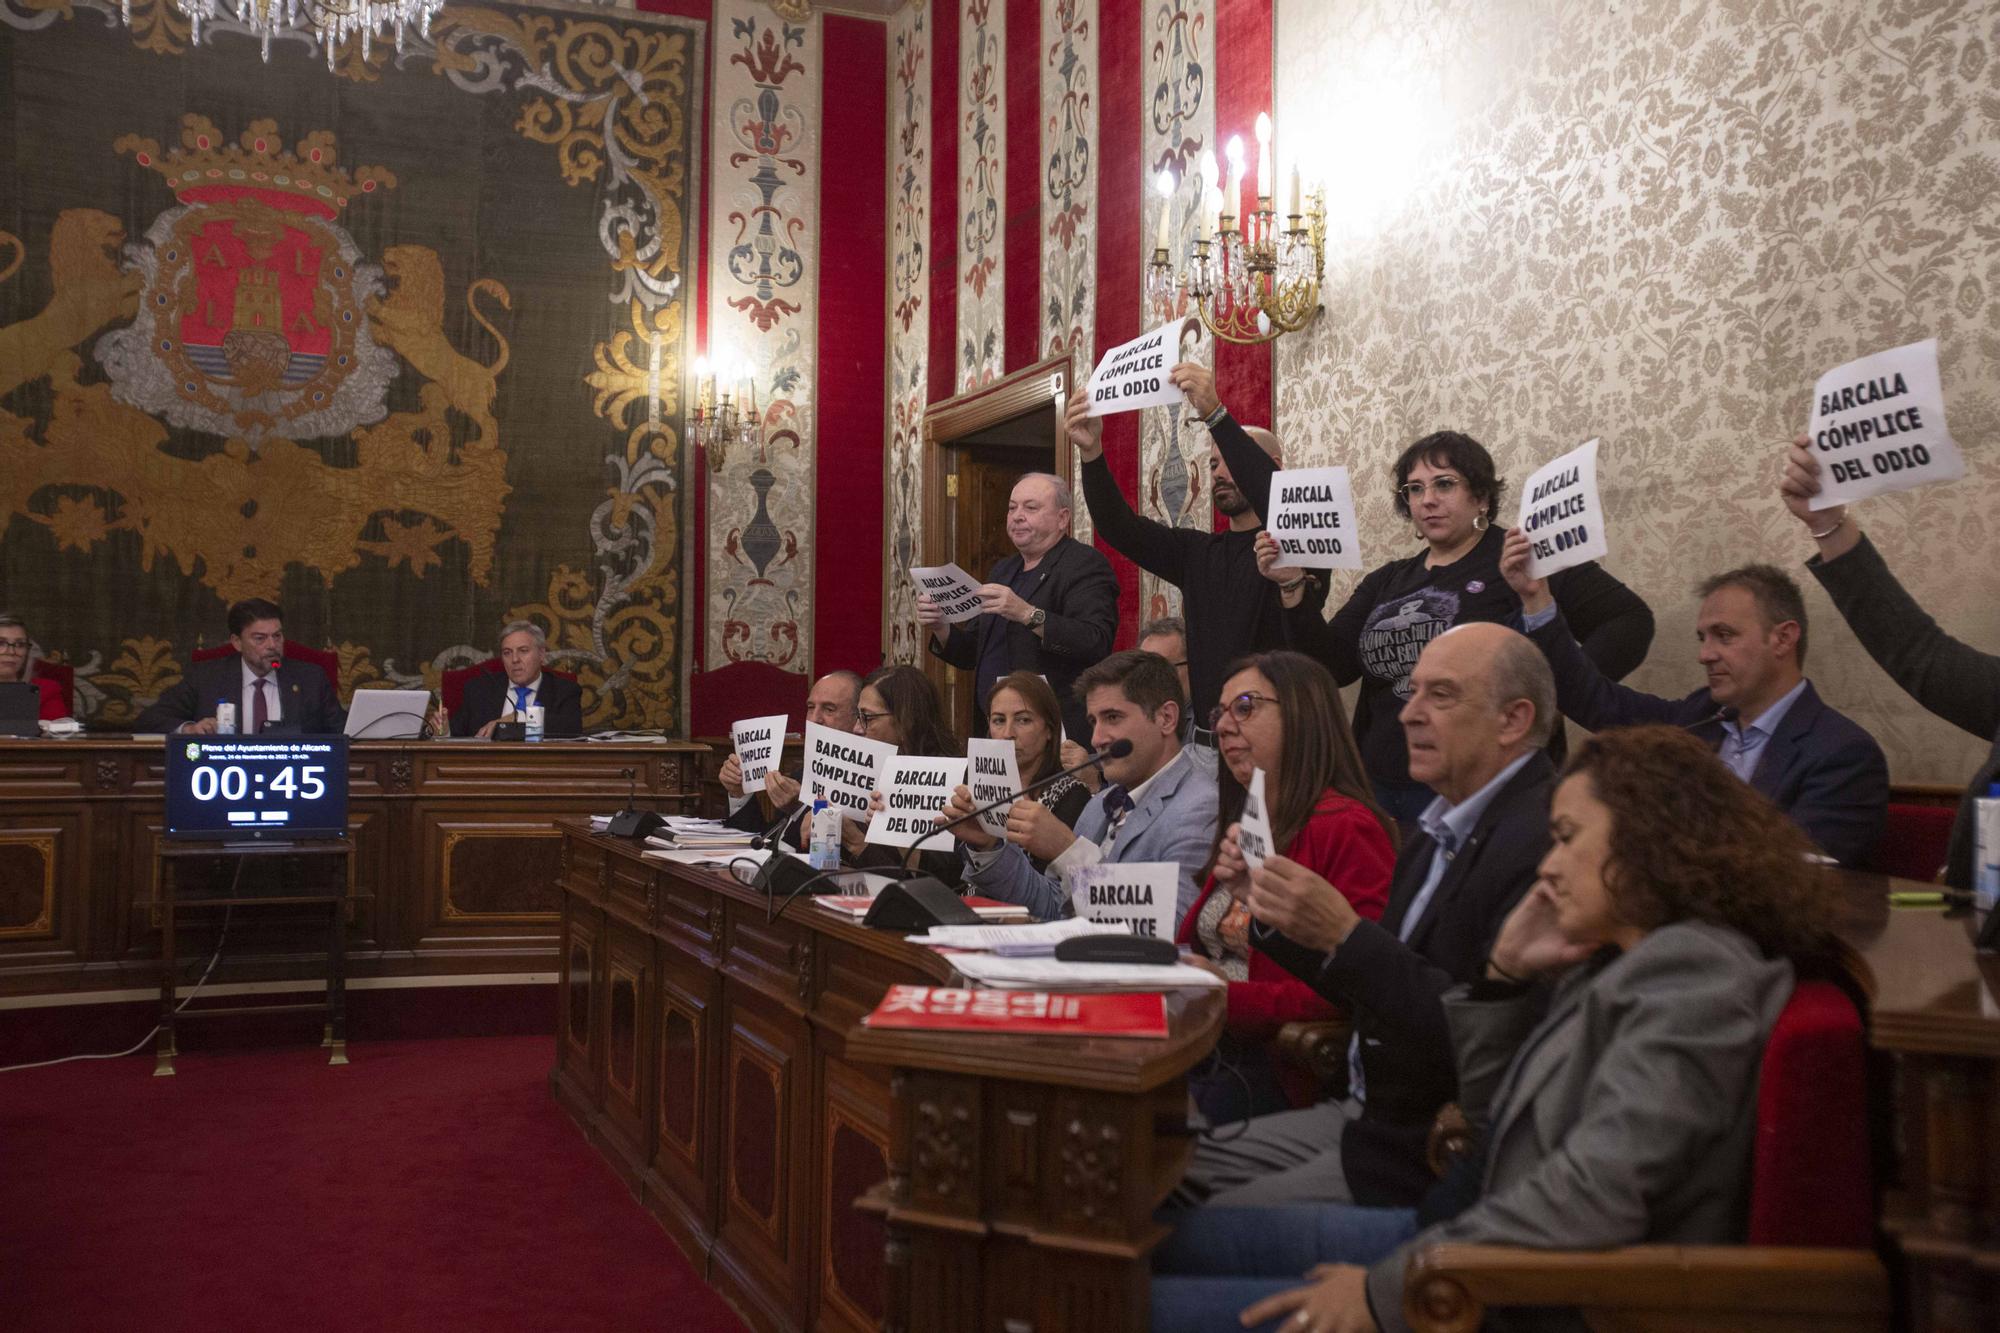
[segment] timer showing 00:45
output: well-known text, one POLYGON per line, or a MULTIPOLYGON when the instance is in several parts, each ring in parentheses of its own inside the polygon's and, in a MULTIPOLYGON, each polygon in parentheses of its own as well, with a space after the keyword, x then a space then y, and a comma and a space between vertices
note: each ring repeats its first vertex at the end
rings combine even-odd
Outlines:
POLYGON ((225 767, 200 766, 191 771, 189 791, 198 801, 263 799, 266 790, 289 801, 294 799, 317 800, 326 793, 323 765, 283 766, 269 779, 262 773, 251 774, 242 767, 230 765, 225 767))

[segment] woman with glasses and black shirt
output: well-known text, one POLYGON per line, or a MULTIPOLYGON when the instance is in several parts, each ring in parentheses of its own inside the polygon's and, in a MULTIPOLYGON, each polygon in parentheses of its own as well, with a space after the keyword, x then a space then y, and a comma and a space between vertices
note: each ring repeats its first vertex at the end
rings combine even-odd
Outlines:
MULTIPOLYGON (((1396 512, 1413 522, 1426 547, 1416 554, 1381 565, 1366 575, 1333 618, 1323 621, 1307 596, 1309 583, 1323 575, 1281 565, 1275 541, 1266 532, 1257 538, 1259 569, 1279 586, 1292 646, 1319 658, 1342 685, 1362 681, 1352 729, 1378 802, 1399 821, 1414 821, 1435 796, 1429 788, 1410 779, 1400 715, 1416 660, 1427 642, 1458 624, 1484 621, 1519 626, 1520 603, 1498 568, 1506 531, 1498 520, 1504 486, 1491 456, 1476 439, 1446 430, 1425 436, 1406 448, 1395 464, 1396 512)), ((1653 634, 1653 614, 1642 599, 1592 561, 1552 575, 1551 592, 1587 655, 1608 678, 1619 680, 1643 662, 1653 634)), ((1218 433, 1226 460, 1239 478, 1258 461, 1218 433)))
POLYGON ((1301 653, 1278 650, 1235 662, 1209 720, 1219 758, 1217 830, 1206 885, 1182 921, 1179 940, 1228 981, 1226 1029, 1218 1050, 1225 1068, 1191 1081, 1190 1091, 1212 1124, 1291 1108, 1291 1091, 1310 1102, 1319 1089, 1283 1086, 1268 1043, 1286 1023, 1331 1018, 1336 1011, 1309 986, 1249 944, 1249 874, 1238 833, 1253 773, 1264 771, 1264 800, 1274 844, 1267 851, 1306 865, 1338 888, 1362 918, 1378 919, 1386 904, 1395 858, 1393 824, 1372 799, 1335 681, 1323 666, 1301 653))
POLYGON ((0 682, 25 682, 35 684, 39 693, 38 716, 43 721, 59 720, 69 715, 60 684, 56 680, 35 674, 32 667, 32 646, 27 627, 20 618, 0 611, 0 682))

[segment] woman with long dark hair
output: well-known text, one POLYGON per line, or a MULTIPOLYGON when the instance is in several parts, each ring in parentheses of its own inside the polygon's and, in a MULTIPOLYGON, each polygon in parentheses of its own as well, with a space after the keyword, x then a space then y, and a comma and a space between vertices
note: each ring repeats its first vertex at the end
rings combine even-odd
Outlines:
MULTIPOLYGON (((1323 619, 1307 597, 1308 584, 1323 574, 1283 566, 1275 541, 1267 532, 1258 538, 1259 569, 1280 587, 1291 644, 1326 664, 1341 685, 1362 682, 1352 728, 1379 803, 1398 821, 1415 821, 1435 793, 1411 779, 1399 711, 1409 695, 1409 676, 1425 643, 1458 624, 1486 621, 1520 627, 1521 604, 1499 569, 1506 525, 1498 518, 1505 485, 1488 450, 1478 440, 1456 431, 1439 431, 1409 444, 1394 464, 1395 512, 1414 524, 1424 549, 1379 566, 1365 576, 1331 620, 1323 619)), ((1653 634, 1653 616, 1644 601, 1593 561, 1554 574, 1550 589, 1587 655, 1609 679, 1621 679, 1643 662, 1653 634)), ((1231 468, 1252 465, 1254 460, 1228 453, 1231 468)))
MULTIPOLYGON (((881 667, 864 677, 856 708, 855 733, 895 745, 899 754, 929 757, 960 757, 965 748, 945 721, 945 713, 935 687, 923 671, 913 666, 900 664, 881 667)), ((894 867, 916 870, 956 887, 962 879, 956 845, 941 835, 931 840, 932 846, 921 849, 867 844, 865 823, 843 820, 842 827, 843 853, 850 864, 861 867, 894 867)))
POLYGON ((1269 1041, 1286 1022, 1331 1018, 1334 1007, 1250 943, 1249 878, 1238 835, 1249 786, 1259 769, 1273 844, 1265 854, 1280 854, 1309 867, 1336 886, 1363 917, 1377 920, 1385 906, 1395 858, 1394 825, 1370 794, 1336 683, 1324 667, 1299 652, 1277 651, 1242 659, 1231 665, 1221 700, 1209 718, 1219 758, 1217 831, 1205 888, 1181 923, 1180 939, 1229 981, 1226 1032, 1218 1049, 1220 1069, 1196 1080, 1191 1090, 1203 1112, 1214 1124, 1280 1110, 1317 1094, 1317 1088, 1286 1088, 1271 1057, 1269 1041))
MULTIPOLYGON (((1026 671, 1012 673, 997 680, 990 697, 987 713, 989 739, 1013 741, 1018 772, 1024 787, 1048 778, 1062 769, 1060 754, 1063 731, 1061 709, 1053 689, 1041 675, 1026 671)), ((1072 828, 1093 794, 1075 777, 1066 775, 1026 798, 1047 807, 1064 825, 1072 828)), ((1040 871, 1045 865, 1030 857, 1040 871)))
POLYGON ((1702 742, 1677 728, 1653 726, 1604 731, 1581 744, 1554 796, 1542 876, 1499 931, 1483 981, 1445 996, 1459 1066, 1461 1109, 1483 1136, 1475 1179, 1440 1186, 1419 1210, 1320 1205, 1259 1209, 1201 1209, 1188 1214, 1156 1257, 1155 1330, 1250 1326, 1320 1333, 1402 1329, 1405 1272, 1417 1251, 1448 1242, 1594 1250, 1632 1244, 1719 1244, 1740 1240, 1763 1047, 1794 986, 1795 968, 1826 969, 1840 950, 1830 937, 1829 897, 1805 835, 1771 804, 1745 788, 1702 742))

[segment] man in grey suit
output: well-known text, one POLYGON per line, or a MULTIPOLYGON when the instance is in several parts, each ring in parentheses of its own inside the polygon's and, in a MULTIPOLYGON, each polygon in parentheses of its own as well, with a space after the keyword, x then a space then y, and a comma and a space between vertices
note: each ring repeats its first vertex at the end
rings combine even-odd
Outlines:
MULTIPOLYGON (((1176 862, 1179 866, 1175 928, 1198 896, 1198 875, 1207 861, 1216 826, 1218 789, 1212 753, 1182 744, 1182 723, 1187 704, 1176 669, 1156 653, 1129 649, 1111 656, 1080 674, 1075 687, 1089 717, 1093 747, 1101 752, 1122 739, 1133 747, 1124 757, 1104 760, 1105 786, 1082 811, 1073 832, 1048 808, 1032 800, 1016 800, 1009 815, 1006 841, 996 839, 972 819, 954 826, 953 832, 970 850, 965 882, 972 892, 1025 906, 1040 921, 1070 914, 1066 877, 1072 869, 1098 863, 1176 862), (1049 866, 1046 873, 1035 870, 1030 855, 1049 866)), ((966 816, 975 808, 968 788, 960 787, 946 816, 966 816)))
POLYGON ((186 677, 163 693, 134 723, 134 731, 207 735, 217 731, 216 709, 219 702, 236 706, 236 732, 249 736, 270 728, 305 734, 339 734, 346 718, 326 674, 316 666, 284 660, 283 612, 278 605, 262 598, 249 598, 229 607, 228 626, 235 655, 191 664, 186 677))

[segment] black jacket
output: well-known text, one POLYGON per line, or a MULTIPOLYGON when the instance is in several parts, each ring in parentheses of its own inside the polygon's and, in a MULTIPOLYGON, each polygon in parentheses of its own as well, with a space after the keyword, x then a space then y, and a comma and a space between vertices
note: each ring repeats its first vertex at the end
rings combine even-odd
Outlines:
MULTIPOLYGON (((1885 823, 1889 792, 1886 758, 1871 735, 1823 701, 1808 681, 1758 756, 1749 784, 1785 813, 1827 854, 1846 866, 1859 866, 1879 840, 1885 823)), ((1677 701, 1650 695, 1609 681, 1587 660, 1560 615, 1530 635, 1550 662, 1562 713, 1589 729, 1653 723, 1681 726, 1713 747, 1720 747, 1725 735, 1716 704, 1706 687, 1677 701)))
POLYGON ((1455 1056, 1442 998, 1447 989, 1482 978, 1491 945, 1505 919, 1532 884, 1549 845, 1548 810, 1556 775, 1546 757, 1537 752, 1494 796, 1444 873, 1406 945, 1398 936, 1401 926, 1430 870, 1436 843, 1418 831, 1399 851, 1388 904, 1379 922, 1361 920, 1334 954, 1321 954, 1259 924, 1254 927, 1256 946, 1332 1003, 1351 1008, 1360 1042, 1367 1096, 1362 1117, 1346 1126, 1340 1145, 1343 1167, 1354 1202, 1367 1206, 1415 1207, 1434 1182, 1425 1159, 1428 1132, 1438 1110, 1457 1095, 1455 1056))
POLYGON ((1806 563, 1872 658, 1920 705, 1950 723, 1982 739, 1991 737, 1993 747, 1974 775, 1962 799, 1950 836, 1945 879, 1952 887, 1971 889, 1974 875, 1974 804, 2000 776, 2000 658, 1980 651, 1947 635, 1900 584, 1870 541, 1864 536, 1853 550, 1829 563, 1816 556, 1806 563))
MULTIPOLYGON (((1006 636, 1006 670, 1026 670, 1045 676, 1062 704, 1065 726, 1071 738, 1088 745, 1089 733, 1083 704, 1071 697, 1076 676, 1111 653, 1118 620, 1118 586, 1107 557, 1094 548, 1065 535, 1046 553, 1035 572, 1038 577, 1023 598, 1048 614, 1041 636, 1027 626, 990 613, 953 627, 944 644, 929 636, 930 650, 950 665, 970 669, 978 667, 990 638, 1006 636)), ((1022 571, 1023 558, 1017 553, 995 563, 986 581, 1008 585, 1022 571)), ((983 711, 996 675, 975 680, 978 708, 983 711)))
MULTIPOLYGON (((1258 571, 1254 550, 1258 529, 1220 532, 1172 526, 1136 513, 1119 489, 1103 456, 1082 466, 1082 489, 1098 537, 1141 568, 1180 589, 1187 632, 1187 654, 1191 695, 1189 717, 1204 720, 1216 705, 1230 664, 1246 655, 1290 646, 1279 589, 1258 571)), ((1227 413, 1211 430, 1215 438, 1238 444, 1230 456, 1247 464, 1261 460, 1261 468, 1231 466, 1232 479, 1258 515, 1266 513, 1270 483, 1277 467, 1227 413)), ((1317 617, 1326 597, 1326 583, 1312 579, 1306 590, 1305 611, 1317 617)))
MULTIPOLYGON (((502 716, 513 687, 503 672, 485 672, 474 677, 466 684, 459 708, 451 714, 450 724, 452 736, 463 737, 475 735, 480 728, 502 716)), ((544 709, 544 736, 549 737, 576 737, 583 733, 581 688, 577 683, 544 669, 536 700, 544 709)))
MULTIPOLYGON (((249 718, 242 715, 242 658, 234 653, 227 656, 191 664, 180 682, 166 690, 154 704, 143 711, 133 725, 136 732, 172 732, 181 725, 215 716, 217 702, 237 704, 239 733, 249 732, 249 718)), ((282 659, 276 672, 281 724, 288 730, 295 727, 304 734, 339 734, 344 728, 345 714, 325 673, 316 664, 282 659)))

